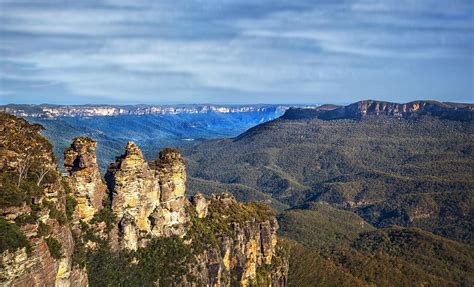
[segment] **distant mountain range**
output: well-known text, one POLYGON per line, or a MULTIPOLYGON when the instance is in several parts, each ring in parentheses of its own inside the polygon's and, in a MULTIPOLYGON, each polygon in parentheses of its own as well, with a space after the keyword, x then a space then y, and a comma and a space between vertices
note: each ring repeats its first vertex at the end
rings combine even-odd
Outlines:
POLYGON ((287 105, 209 105, 205 104, 187 105, 53 105, 47 104, 35 105, 13 104, 0 106, 0 111, 6 112, 21 117, 39 117, 43 118, 70 117, 111 116, 136 115, 157 115, 180 114, 194 114, 198 113, 202 114, 209 113, 242 113, 269 112, 282 113, 291 106, 287 105))
POLYGON ((451 120, 473 120, 474 104, 456 103, 445 103, 433 101, 415 101, 403 104, 380 101, 369 100, 365 100, 345 106, 327 105, 323 105, 313 109, 302 108, 298 107, 289 109, 282 118, 287 119, 304 119, 317 118, 325 120, 344 119, 359 119, 368 116, 388 116, 402 118, 414 118, 424 115, 428 115, 451 120))

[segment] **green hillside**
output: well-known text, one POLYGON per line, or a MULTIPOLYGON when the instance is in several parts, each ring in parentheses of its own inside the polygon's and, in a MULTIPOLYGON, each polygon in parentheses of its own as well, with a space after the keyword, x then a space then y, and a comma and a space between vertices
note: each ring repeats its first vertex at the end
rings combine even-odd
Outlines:
POLYGON ((332 247, 322 249, 305 245, 295 241, 287 241, 290 251, 290 271, 288 281, 288 286, 471 286, 474 282, 474 247, 459 242, 446 239, 418 229, 394 227, 363 233, 349 242, 339 243, 335 242, 332 247))
POLYGON ((356 237, 362 232, 375 230, 376 229, 357 215, 349 211, 342 210, 332 207, 328 204, 321 202, 317 203, 311 203, 296 209, 290 209, 283 212, 279 217, 280 228, 279 232, 283 236, 305 244, 305 245, 320 248, 327 248, 341 242, 348 242, 356 237))
POLYGON ((322 120, 317 118, 289 119, 281 118, 253 128, 236 138, 205 142, 185 150, 189 167, 189 173, 192 177, 212 182, 245 186, 249 193, 265 193, 284 204, 294 206, 313 201, 325 201, 336 207, 352 211, 374 226, 382 227, 394 224, 419 227, 447 237, 468 242, 473 242, 474 201, 474 125, 472 121, 456 121, 427 116, 407 119, 381 116, 377 117, 370 116, 358 120, 350 119, 322 120))

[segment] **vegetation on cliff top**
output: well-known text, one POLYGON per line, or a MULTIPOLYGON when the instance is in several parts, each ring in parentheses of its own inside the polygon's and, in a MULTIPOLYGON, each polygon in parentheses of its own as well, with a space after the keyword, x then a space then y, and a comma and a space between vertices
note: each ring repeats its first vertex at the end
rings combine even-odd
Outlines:
POLYGON ((182 239, 175 237, 162 237, 153 239, 146 248, 140 248, 134 252, 130 252, 122 251, 113 253, 107 245, 101 245, 95 252, 88 252, 87 259, 87 268, 89 276, 89 284, 92 286, 151 286, 158 282, 160 286, 171 286, 184 276, 189 275, 187 268, 190 264, 194 262, 194 257, 191 252, 190 246, 185 244, 182 239))
MULTIPOLYGON (((177 236, 153 238, 147 246, 136 251, 123 251, 116 252, 112 251, 108 243, 96 236, 97 233, 91 225, 82 222, 82 238, 75 238, 76 246, 74 257, 74 262, 80 266, 86 266, 89 274, 89 281, 92 286, 150 286, 157 282, 162 286, 171 286, 181 280, 185 280, 199 284, 198 280, 191 271, 197 263, 197 259, 204 251, 215 250, 220 252, 220 239, 224 236, 235 237, 235 232, 232 228, 232 224, 256 223, 267 220, 273 214, 268 206, 256 203, 242 204, 229 197, 226 205, 217 199, 211 199, 209 207, 209 215, 205 218, 198 218, 195 210, 189 205, 186 210, 191 219, 186 236, 182 239, 177 236), (83 245, 88 241, 96 243, 97 249, 88 249, 83 245)), ((110 221, 109 212, 107 206, 104 211, 94 217, 91 224, 110 221)))

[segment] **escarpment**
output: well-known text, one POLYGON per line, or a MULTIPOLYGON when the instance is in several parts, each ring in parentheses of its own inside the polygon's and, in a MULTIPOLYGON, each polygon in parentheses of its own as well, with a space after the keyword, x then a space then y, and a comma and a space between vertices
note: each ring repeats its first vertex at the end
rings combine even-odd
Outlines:
POLYGON ((364 100, 345 106, 324 105, 313 109, 289 108, 281 118, 291 120, 314 119, 330 120, 341 119, 360 119, 369 116, 381 116, 401 118, 416 118, 422 116, 431 116, 443 119, 462 121, 471 121, 474 117, 474 106, 471 104, 445 103, 433 101, 415 101, 401 104, 396 103, 372 100, 364 100))
POLYGON ((0 221, 2 231, 0 285, 9 286, 133 286, 285 286, 288 269, 286 250, 278 244, 276 234, 278 224, 271 210, 265 205, 257 203, 239 203, 229 194, 220 194, 207 198, 198 192, 190 200, 186 196, 186 164, 179 151, 175 149, 163 149, 155 161, 147 162, 136 144, 128 142, 124 153, 111 164, 104 179, 100 174, 95 154, 96 142, 88 137, 77 137, 64 152, 66 175, 61 176, 51 151, 51 145, 38 133, 42 127, 0 113, 2 121, 0 164, 2 193, 0 221))

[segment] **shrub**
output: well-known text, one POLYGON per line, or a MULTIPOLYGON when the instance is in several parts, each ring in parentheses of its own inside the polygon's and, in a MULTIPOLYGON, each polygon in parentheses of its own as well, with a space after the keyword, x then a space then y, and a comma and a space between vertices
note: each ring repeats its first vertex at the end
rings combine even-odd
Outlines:
POLYGON ((12 173, 4 172, 0 178, 2 188, 2 192, 0 194, 0 208, 12 206, 18 206, 22 204, 26 199, 25 194, 21 192, 18 187, 16 182, 17 176, 12 173))
POLYGON ((66 222, 66 218, 63 212, 62 212, 57 209, 55 204, 51 202, 45 200, 43 203, 43 205, 49 209, 49 216, 54 219, 55 219, 62 225, 64 225, 66 222))
POLYGON ((43 237, 49 234, 51 230, 51 227, 48 225, 40 221, 38 227, 38 235, 43 237))
POLYGON ((27 224, 34 224, 36 223, 36 219, 30 214, 23 214, 15 218, 15 223, 20 226, 27 224))
POLYGON ((66 196, 66 216, 68 220, 72 220, 73 215, 77 202, 76 200, 71 194, 67 193, 66 196))
POLYGON ((116 216, 107 204, 105 207, 101 209, 98 213, 95 214, 93 220, 92 218, 92 223, 99 222, 105 222, 107 227, 107 231, 111 231, 114 226, 116 220, 116 216))
POLYGON ((62 246, 60 242, 56 239, 52 237, 49 237, 45 239, 46 242, 51 256, 56 259, 59 259, 63 257, 61 249, 62 249, 62 246))
POLYGON ((28 254, 31 250, 31 246, 29 241, 27 238, 17 225, 9 222, 2 218, 0 218, 0 254, 7 250, 13 252, 20 248, 26 247, 28 254))

